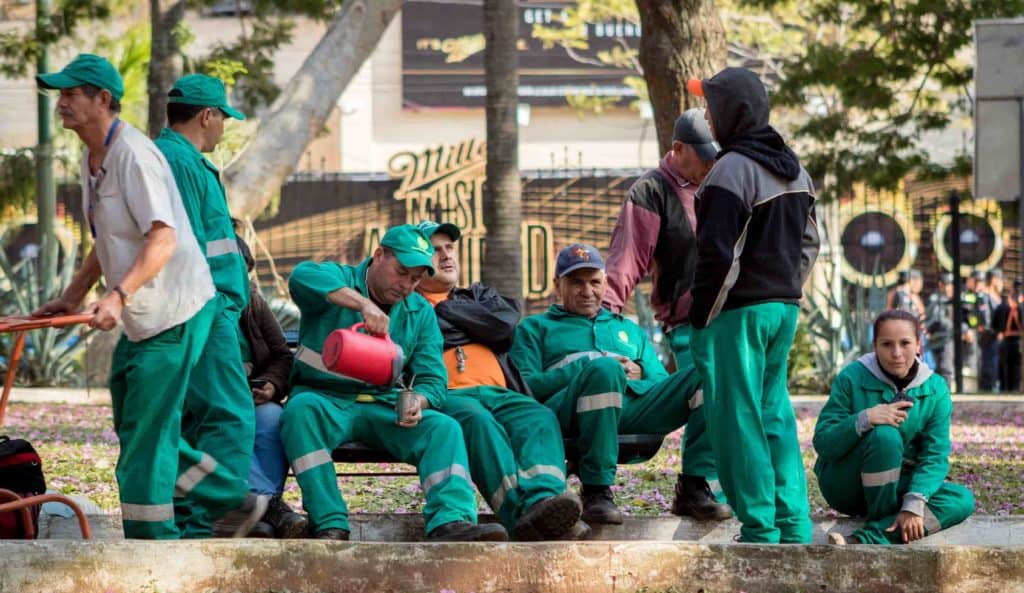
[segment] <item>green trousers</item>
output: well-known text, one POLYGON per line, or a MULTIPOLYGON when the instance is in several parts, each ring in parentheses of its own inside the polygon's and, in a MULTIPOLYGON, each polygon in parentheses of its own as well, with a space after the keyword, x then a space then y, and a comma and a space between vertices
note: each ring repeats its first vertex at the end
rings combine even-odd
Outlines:
POLYGON ((464 437, 473 481, 502 523, 510 532, 523 512, 538 501, 563 493, 566 489, 565 456, 559 422, 552 411, 529 396, 499 387, 479 386, 448 391, 444 412, 459 421, 464 437))
POLYGON ((330 452, 340 444, 356 441, 387 451, 401 461, 416 466, 425 498, 424 515, 428 533, 436 527, 454 521, 476 522, 476 502, 461 429, 454 419, 434 410, 425 410, 421 421, 414 427, 402 427, 397 424, 397 415, 392 405, 380 402, 364 403, 311 391, 307 387, 297 386, 285 406, 282 416, 281 434, 286 454, 302 491, 303 503, 316 530, 339 528, 349 530, 348 510, 339 490, 330 452))
POLYGON ((741 524, 741 541, 757 543, 810 543, 812 533, 805 476, 794 413, 788 397, 787 358, 794 337, 798 313, 797 305, 778 303, 763 303, 722 312, 707 328, 694 331, 691 344, 695 362, 703 381, 705 412, 720 481, 729 503, 741 524))
POLYGON ((613 484, 618 460, 618 434, 625 433, 667 434, 686 423, 690 413, 691 400, 698 391, 699 377, 694 369, 674 373, 641 396, 628 389, 625 372, 617 360, 609 357, 591 359, 571 383, 543 403, 557 414, 563 434, 577 438, 580 452, 579 469, 580 480, 585 485, 608 486, 613 484))
POLYGON ((177 539, 181 533, 175 523, 173 499, 177 491, 188 490, 192 498, 214 518, 240 505, 248 490, 246 482, 215 461, 211 455, 190 445, 181 437, 181 419, 190 375, 203 349, 217 306, 213 299, 190 320, 145 340, 133 342, 122 336, 114 351, 109 384, 113 407, 114 427, 119 439, 120 449, 116 472, 120 493, 123 526, 126 538, 153 539, 177 539), (178 468, 190 468, 183 472, 178 468))
MULTIPOLYGON (((725 498, 715 468, 711 439, 708 433, 703 404, 703 393, 701 395, 690 400, 692 407, 684 430, 682 442, 682 473, 692 476, 702 477, 708 482, 712 492, 720 502, 724 502, 725 498)), ((674 357, 676 370, 687 371, 694 368, 693 358, 690 346, 692 334, 692 326, 686 325, 676 327, 667 333, 668 342, 674 357)))
MULTIPOLYGON (((818 460, 815 468, 822 494, 830 506, 845 514, 867 518, 864 526, 853 535, 859 542, 869 544, 893 544, 902 542, 900 531, 886 532, 900 511, 913 471, 902 472, 904 444, 902 436, 896 428, 882 424, 865 434, 856 447, 844 457, 835 461, 818 460)), ((974 497, 968 489, 957 484, 945 483, 926 501, 923 517, 926 533, 930 535, 963 521, 974 511, 974 497)))
MULTIPOLYGON (((219 293, 216 299, 221 305, 213 319, 204 349, 190 377, 186 394, 182 433, 191 446, 208 454, 216 464, 241 480, 247 480, 255 435, 255 407, 244 369, 239 342, 239 313, 224 308, 225 298, 219 293)), ((212 518, 203 506, 195 501, 187 489, 181 489, 175 502, 175 518, 183 538, 206 538, 212 536, 212 518)), ((198 471, 200 468, 179 467, 179 472, 198 471)))

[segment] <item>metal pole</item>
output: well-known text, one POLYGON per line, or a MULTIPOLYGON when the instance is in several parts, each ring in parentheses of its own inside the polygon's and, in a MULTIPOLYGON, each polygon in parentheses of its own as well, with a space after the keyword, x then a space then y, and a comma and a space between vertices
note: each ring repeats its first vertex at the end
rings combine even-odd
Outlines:
POLYGON ((959 205, 961 198, 960 194, 957 190, 953 190, 950 195, 950 202, 953 268, 953 330, 955 387, 958 394, 963 392, 962 360, 963 350, 961 329, 963 321, 961 305, 961 281, 960 218, 959 205))
MULTIPOLYGON (((51 299, 54 280, 57 275, 57 243, 55 239, 54 229, 56 197, 53 175, 53 151, 51 129, 51 104, 49 94, 37 93, 37 114, 38 142, 36 150, 36 188, 38 240, 41 252, 39 273, 45 287, 44 294, 40 295, 43 301, 51 299)), ((36 21, 37 38, 45 38, 43 31, 49 24, 51 0, 37 0, 36 21)), ((36 65, 37 73, 49 72, 48 47, 44 42, 40 47, 36 65)))

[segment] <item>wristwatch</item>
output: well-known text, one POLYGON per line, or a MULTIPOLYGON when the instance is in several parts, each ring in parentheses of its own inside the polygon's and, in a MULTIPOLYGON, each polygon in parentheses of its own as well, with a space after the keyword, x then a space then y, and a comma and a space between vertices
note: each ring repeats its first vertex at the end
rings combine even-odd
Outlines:
POLYGON ((120 297, 123 305, 125 307, 129 306, 130 302, 130 296, 119 284, 113 287, 112 291, 117 293, 120 297))

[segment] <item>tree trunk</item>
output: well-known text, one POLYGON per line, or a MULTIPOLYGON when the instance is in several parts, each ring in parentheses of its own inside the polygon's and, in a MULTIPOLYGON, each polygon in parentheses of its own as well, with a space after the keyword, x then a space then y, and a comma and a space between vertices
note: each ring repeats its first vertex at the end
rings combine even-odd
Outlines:
POLYGON ((330 24, 325 34, 260 122, 252 141, 224 171, 224 180, 231 211, 237 216, 257 216, 279 191, 286 178, 294 171, 306 147, 320 130, 346 87, 368 56, 372 53, 390 22, 403 5, 404 0, 351 0, 346 3, 330 24))
POLYGON ((483 199, 483 215, 486 228, 486 248, 481 273, 481 280, 510 298, 522 299, 521 202, 521 183, 518 164, 518 124, 517 120, 518 60, 516 45, 518 34, 518 9, 516 0, 484 0, 484 31, 486 43, 484 59, 486 88, 486 183, 483 199))
POLYGON ((686 81, 690 78, 707 78, 725 66, 726 48, 723 27, 713 0, 635 0, 641 20, 642 34, 639 55, 653 110, 661 155, 670 150, 675 119, 686 109, 700 106, 686 90, 686 81))
POLYGON ((150 0, 151 40, 151 52, 147 78, 148 99, 148 117, 147 130, 150 137, 155 138, 164 126, 166 116, 167 94, 173 84, 180 75, 180 68, 178 62, 179 48, 174 32, 175 28, 184 18, 185 0, 150 0))

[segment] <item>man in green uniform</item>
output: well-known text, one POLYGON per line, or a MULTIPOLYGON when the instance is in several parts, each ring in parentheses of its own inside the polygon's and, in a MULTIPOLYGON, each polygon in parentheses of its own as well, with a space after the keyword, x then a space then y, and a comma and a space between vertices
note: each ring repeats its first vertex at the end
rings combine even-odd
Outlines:
POLYGON ((525 318, 517 328, 511 355, 536 398, 555 411, 564 434, 578 438, 580 452, 579 476, 583 485, 583 520, 589 523, 622 523, 623 515, 615 504, 610 488, 614 481, 618 457, 618 436, 620 432, 666 434, 685 424, 691 410, 700 405, 699 376, 693 367, 683 368, 669 376, 641 327, 619 315, 611 313, 601 305, 607 285, 602 258, 597 249, 586 244, 574 244, 564 249, 558 256, 555 273, 556 290, 563 304, 551 306, 547 312, 525 318))
POLYGON ((302 262, 292 271, 289 281, 291 296, 301 310, 299 344, 291 376, 292 392, 282 416, 282 437, 287 455, 303 493, 303 501, 317 538, 347 540, 350 532, 347 508, 338 488, 330 451, 344 442, 359 441, 386 450, 403 462, 417 466, 426 501, 424 512, 428 539, 436 541, 507 541, 505 529, 497 524, 476 525, 476 504, 462 432, 456 420, 438 411, 445 403, 447 376, 442 358, 442 338, 431 305, 413 290, 424 276, 433 273, 433 249, 427 236, 411 224, 389 228, 372 256, 356 266, 327 263, 302 262), (404 351, 403 383, 414 382, 416 403, 412 413, 399 416, 394 409, 398 391, 392 386, 374 386, 327 369, 320 354, 330 332, 360 322, 372 335, 387 335, 404 351))
MULTIPOLYGON (((210 454, 215 462, 237 476, 247 477, 254 431, 254 406, 245 375, 237 331, 239 317, 248 302, 248 277, 245 263, 239 252, 219 170, 201 153, 212 151, 221 140, 226 118, 244 119, 244 115, 229 106, 223 84, 220 80, 201 74, 192 74, 180 78, 169 93, 167 109, 168 125, 155 141, 171 168, 193 231, 205 256, 218 294, 215 298, 217 308, 206 344, 189 382, 183 418, 183 433, 189 442, 210 454)), ((212 531, 225 536, 223 524, 212 530, 211 521, 190 499, 186 490, 176 505, 176 519, 185 538, 208 537, 212 531)))
POLYGON ((816 257, 819 243, 814 209, 815 195, 811 178, 779 134, 769 124, 769 102, 765 88, 755 73, 741 68, 727 68, 707 81, 690 80, 690 92, 706 97, 709 126, 723 151, 697 193, 698 251, 690 319, 694 329, 691 344, 694 359, 702 377, 705 411, 720 481, 729 503, 742 525, 741 541, 757 543, 811 543, 811 531, 805 478, 793 409, 788 397, 787 358, 795 333, 802 288, 816 257))
POLYGON ((226 517, 225 527, 232 535, 244 536, 266 508, 266 499, 249 494, 245 474, 236 474, 216 462, 210 453, 181 439, 181 416, 190 375, 202 351, 217 308, 214 285, 166 160, 145 134, 118 119, 124 82, 111 63, 97 55, 81 54, 61 72, 36 76, 40 88, 62 90, 57 106, 64 128, 74 130, 86 146, 81 167, 86 216, 96 245, 62 296, 39 309, 36 314, 74 313, 102 273, 109 291, 87 309, 95 315, 90 325, 107 331, 122 322, 125 330, 113 354, 110 382, 115 428, 121 446, 116 473, 125 535, 130 538, 175 539, 182 535, 174 520, 173 499, 177 492, 188 492, 210 518, 226 517))
POLYGON ((579 497, 566 491, 565 456, 559 423, 553 412, 528 395, 528 388, 508 356, 516 325, 520 318, 518 303, 479 283, 464 289, 456 288, 460 275, 457 242, 461 233, 456 225, 424 222, 418 226, 432 239, 435 275, 423 279, 416 290, 434 306, 444 341, 444 361, 448 375, 448 391, 444 412, 458 421, 464 434, 473 480, 493 510, 517 540, 557 539, 584 535, 588 528, 579 522, 580 533, 574 533, 581 512, 579 497))

